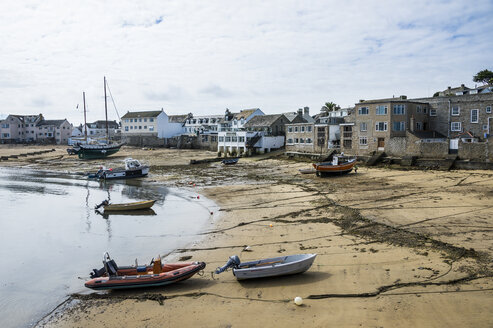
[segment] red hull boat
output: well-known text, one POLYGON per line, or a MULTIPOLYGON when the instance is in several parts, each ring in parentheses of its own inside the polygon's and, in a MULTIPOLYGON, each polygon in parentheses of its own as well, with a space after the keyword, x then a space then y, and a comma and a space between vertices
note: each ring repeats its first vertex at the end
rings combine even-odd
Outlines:
POLYGON ((315 168, 317 176, 331 175, 336 174, 344 174, 348 173, 352 170, 356 163, 356 158, 351 159, 344 161, 337 157, 336 156, 332 162, 313 163, 313 167, 315 168))
POLYGON ((92 279, 84 283, 86 287, 97 290, 112 289, 119 289, 162 286, 188 279, 205 268, 206 264, 203 262, 189 262, 166 264, 161 264, 160 258, 153 261, 151 265, 145 266, 132 266, 118 267, 114 261, 110 258, 108 253, 105 253, 103 260, 104 267, 99 270, 95 269, 91 275, 92 279))

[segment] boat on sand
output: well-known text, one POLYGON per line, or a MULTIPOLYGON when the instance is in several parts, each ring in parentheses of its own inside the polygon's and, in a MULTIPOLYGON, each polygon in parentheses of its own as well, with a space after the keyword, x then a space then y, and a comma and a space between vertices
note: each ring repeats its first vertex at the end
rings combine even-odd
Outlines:
POLYGON ((85 287, 97 290, 112 289, 121 289, 145 287, 154 287, 167 285, 188 279, 205 268, 206 264, 203 262, 183 262, 162 264, 160 255, 148 265, 138 265, 136 260, 135 266, 118 266, 113 259, 112 260, 106 251, 103 256, 103 268, 99 269, 94 269, 91 273, 91 279, 85 283, 85 287))
POLYGON ((356 158, 349 158, 342 156, 334 156, 332 162, 313 163, 314 168, 317 176, 335 175, 339 175, 348 173, 352 171, 356 163, 356 158))
POLYGON ((317 254, 299 254, 295 255, 291 255, 246 262, 241 262, 237 255, 231 256, 225 265, 216 269, 215 273, 220 274, 229 268, 233 268, 232 270, 238 281, 239 280, 281 276, 302 273, 308 270, 314 261, 317 254))

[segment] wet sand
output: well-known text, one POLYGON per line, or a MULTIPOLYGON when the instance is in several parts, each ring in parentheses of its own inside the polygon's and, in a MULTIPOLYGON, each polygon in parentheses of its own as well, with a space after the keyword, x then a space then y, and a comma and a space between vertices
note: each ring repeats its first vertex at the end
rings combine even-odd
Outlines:
MULTIPOLYGON (((297 170, 310 164, 279 159, 241 159, 237 165, 224 167, 219 163, 188 165, 189 160, 216 156, 214 152, 163 149, 147 150, 127 147, 105 161, 80 161, 63 153, 65 148, 57 147, 57 151, 34 158, 22 158, 0 164, 76 172, 85 172, 103 163, 108 167, 130 156, 151 164, 151 174, 148 179, 174 186, 189 187, 217 202, 221 208, 209 230, 196 238, 199 243, 171 254, 171 259, 189 258, 208 263, 203 275, 164 288, 75 295, 38 324, 45 327, 198 326, 205 327, 298 326, 321 327, 333 326, 354 327, 493 327, 491 311, 493 304, 493 171, 426 171, 360 167, 357 174, 331 178, 318 178, 313 175, 300 175, 297 170), (309 271, 303 274, 272 279, 238 282, 230 271, 217 275, 210 274, 215 268, 224 264, 231 255, 237 254, 243 261, 298 253, 318 253, 317 258, 309 271), (304 299, 303 306, 296 306, 292 301, 298 295, 304 299), (242 251, 248 245, 251 251, 242 251)), ((0 146, 0 155, 7 150, 0 146)))

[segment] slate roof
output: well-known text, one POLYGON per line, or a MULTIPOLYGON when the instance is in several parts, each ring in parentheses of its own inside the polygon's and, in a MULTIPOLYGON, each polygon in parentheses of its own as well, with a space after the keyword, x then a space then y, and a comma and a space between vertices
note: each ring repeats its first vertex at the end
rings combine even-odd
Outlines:
POLYGON ((238 121, 239 120, 242 118, 246 119, 255 112, 259 108, 256 108, 252 109, 248 109, 242 110, 238 113, 234 113, 233 116, 233 120, 235 117, 238 121))
MULTIPOLYGON (((94 126, 97 128, 106 128, 106 121, 104 120, 99 120, 92 123, 91 123, 86 124, 92 128, 94 126)), ((108 127, 111 128, 118 128, 119 126, 119 124, 115 121, 108 121, 108 127)))
POLYGON ((43 120, 37 123, 36 126, 51 126, 49 125, 55 126, 59 126, 65 122, 67 120, 65 119, 61 120, 43 120))
POLYGON ((150 117, 156 117, 164 111, 161 110, 159 111, 147 111, 131 112, 127 112, 124 116, 123 114, 122 119, 131 118, 150 117))
POLYGON ((188 117, 188 115, 169 115, 168 118, 169 123, 185 123, 188 117))
POLYGON ((255 116, 244 125, 244 127, 248 128, 249 127, 266 127, 270 126, 275 123, 275 121, 279 119, 284 114, 274 114, 272 115, 259 115, 255 116))

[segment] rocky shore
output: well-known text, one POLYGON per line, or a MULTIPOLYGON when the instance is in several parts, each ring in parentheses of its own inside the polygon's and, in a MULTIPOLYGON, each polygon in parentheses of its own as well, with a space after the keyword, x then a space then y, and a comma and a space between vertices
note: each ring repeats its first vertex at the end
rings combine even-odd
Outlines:
MULTIPOLYGON (((214 157, 216 153, 193 150, 123 148, 120 152, 103 161, 81 161, 67 154, 64 147, 55 147, 55 151, 1 161, 0 165, 52 170, 81 174, 93 170, 102 164, 110 167, 131 156, 151 165, 150 182, 188 188, 196 188, 197 192, 215 201, 220 207, 210 228, 197 237, 197 243, 170 255, 173 260, 187 259, 207 262, 204 275, 165 288, 101 293, 74 294, 37 324, 42 327, 163 327, 188 326, 212 327, 293 326, 322 327, 334 326, 351 327, 493 327, 493 317, 490 312, 493 305, 493 171, 426 171, 360 167, 358 172, 339 177, 325 178, 299 174, 298 169, 309 167, 310 163, 290 161, 282 158, 244 158, 235 166, 223 166, 218 162, 190 165, 190 161, 214 157), (229 256, 237 254, 243 261, 298 253, 318 253, 314 265, 304 274, 273 279, 238 282, 229 271, 220 275, 211 274, 215 268, 225 263, 229 256), (297 295, 304 299, 303 306, 296 306, 292 301, 297 295)), ((0 155, 8 155, 52 147, 13 147, 1 146, 0 155)))

